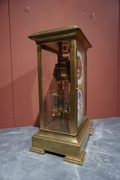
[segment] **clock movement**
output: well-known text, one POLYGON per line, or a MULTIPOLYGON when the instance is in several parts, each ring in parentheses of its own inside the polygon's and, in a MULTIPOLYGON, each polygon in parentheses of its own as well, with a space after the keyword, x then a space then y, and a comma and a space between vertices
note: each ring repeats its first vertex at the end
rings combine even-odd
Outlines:
POLYGON ((78 26, 71 26, 62 28, 49 30, 37 32, 29 36, 29 38, 35 41, 37 45, 38 74, 39 96, 40 118, 40 127, 39 131, 35 133, 32 137, 32 146, 30 149, 31 151, 43 154, 47 151, 63 155, 64 156, 64 160, 70 162, 82 165, 85 155, 86 154, 84 150, 89 137, 93 132, 92 124, 92 120, 88 119, 87 114, 87 52, 88 48, 92 47, 90 43, 85 36, 81 30, 78 26))

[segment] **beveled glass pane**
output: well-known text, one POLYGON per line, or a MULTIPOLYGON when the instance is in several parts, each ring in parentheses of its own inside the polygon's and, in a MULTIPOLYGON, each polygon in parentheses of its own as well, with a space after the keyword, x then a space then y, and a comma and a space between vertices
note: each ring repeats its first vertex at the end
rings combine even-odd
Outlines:
POLYGON ((68 133, 70 132, 69 126, 70 116, 69 118, 70 110, 70 68, 69 47, 69 42, 65 41, 66 42, 58 42, 46 43, 42 45, 42 88, 43 98, 44 124, 44 128, 50 130, 51 130, 68 133))

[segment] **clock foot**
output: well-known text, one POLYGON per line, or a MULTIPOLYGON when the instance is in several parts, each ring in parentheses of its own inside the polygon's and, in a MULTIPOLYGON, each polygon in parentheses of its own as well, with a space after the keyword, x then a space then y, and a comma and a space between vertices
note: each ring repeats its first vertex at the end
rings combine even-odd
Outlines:
POLYGON ((89 134, 89 135, 93 135, 94 131, 94 128, 91 128, 89 134))
POLYGON ((29 150, 36 153, 43 154, 46 152, 42 149, 37 148, 33 147, 32 146, 29 150))
POLYGON ((73 163, 80 165, 82 165, 83 164, 86 153, 87 152, 83 151, 77 156, 65 156, 64 161, 70 162, 73 163))

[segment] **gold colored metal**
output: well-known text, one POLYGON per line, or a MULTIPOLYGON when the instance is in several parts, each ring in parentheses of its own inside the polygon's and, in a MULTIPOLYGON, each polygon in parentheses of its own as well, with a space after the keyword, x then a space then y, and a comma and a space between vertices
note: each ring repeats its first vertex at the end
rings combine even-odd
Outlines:
POLYGON ((94 131, 94 128, 91 128, 89 134, 89 135, 93 135, 94 131))
POLYGON ((72 67, 71 70, 70 74, 71 80, 70 88, 71 90, 71 110, 72 108, 71 115, 71 133, 74 134, 77 132, 77 121, 73 120, 74 119, 78 120, 77 119, 77 111, 76 113, 77 107, 77 91, 75 91, 75 89, 77 86, 77 82, 76 73, 77 65, 75 61, 76 57, 77 59, 76 54, 76 47, 77 45, 76 40, 71 40, 70 45, 70 67, 72 67))
POLYGON ((75 157, 69 156, 65 156, 64 161, 70 162, 73 163, 80 165, 82 165, 84 161, 86 154, 85 150, 84 152, 83 150, 79 155, 75 157))
POLYGON ((43 128, 44 128, 44 119, 43 121, 44 118, 43 109, 42 94, 42 64, 41 59, 42 61, 41 56, 41 44, 38 44, 37 47, 37 53, 38 67, 38 80, 39 94, 39 98, 40 112, 41 112, 40 115, 40 121, 41 119, 40 123, 40 127, 43 128))
POLYGON ((40 44, 43 43, 49 42, 53 42, 57 40, 58 41, 63 40, 61 41, 68 39, 66 40, 71 39, 75 39, 83 48, 87 50, 87 49, 92 47, 91 45, 81 30, 78 26, 70 26, 62 28, 61 28, 49 30, 44 31, 40 32, 37 32, 29 36, 28 37, 33 40, 40 44))
POLYGON ((30 150, 31 152, 35 152, 40 154, 44 154, 46 152, 42 149, 39 149, 35 147, 31 147, 30 150))
MULTIPOLYGON (((39 94, 40 116, 40 130, 32 136, 32 146, 29 150, 38 153, 43 154, 47 151, 64 155, 64 160, 70 162, 82 165, 86 154, 84 150, 89 136, 93 134, 92 121, 87 118, 86 111, 87 94, 86 91, 87 86, 86 81, 87 74, 86 69, 87 64, 86 59, 86 53, 87 49, 92 47, 91 45, 81 30, 78 26, 70 26, 67 27, 39 32, 32 34, 29 38, 33 40, 37 43, 38 74, 39 94), (50 121, 46 121, 45 111, 44 106, 44 100, 43 93, 44 95, 44 90, 42 86, 42 76, 43 72, 42 65, 44 59, 42 59, 42 50, 48 51, 54 54, 58 59, 59 64, 55 64, 55 67, 53 72, 53 76, 57 83, 57 90, 52 89, 50 92, 52 97, 57 99, 62 98, 60 100, 61 102, 64 92, 63 84, 67 81, 69 85, 67 97, 70 96, 70 104, 68 108, 64 107, 60 104, 60 106, 56 108, 56 106, 52 108, 50 116, 50 121), (79 87, 78 82, 78 73, 77 48, 79 45, 81 50, 84 57, 84 82, 79 87), (84 109, 82 119, 78 127, 78 92, 83 93, 84 99, 84 109), (61 118, 65 115, 66 119, 61 118), (67 121, 67 127, 64 126, 67 121), (65 56, 67 52, 68 57, 65 56)), ((83 71, 79 72, 79 76, 83 73, 81 72, 83 71)))
POLYGON ((32 136, 32 148, 29 150, 31 151, 42 154, 44 154, 44 151, 48 151, 64 155, 65 156, 64 160, 70 162, 76 163, 77 164, 82 165, 85 155, 84 149, 87 141, 89 137, 89 134, 92 123, 92 121, 87 118, 86 118, 83 123, 81 127, 79 129, 76 135, 71 135, 63 133, 58 133, 56 132, 42 129, 32 136))

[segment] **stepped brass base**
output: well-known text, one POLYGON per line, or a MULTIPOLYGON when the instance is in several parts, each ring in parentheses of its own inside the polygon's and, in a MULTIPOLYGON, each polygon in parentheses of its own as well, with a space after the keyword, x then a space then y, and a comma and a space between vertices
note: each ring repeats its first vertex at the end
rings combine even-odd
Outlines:
POLYGON ((36 133, 32 136, 32 146, 29 150, 37 153, 44 154, 46 150, 47 151, 63 155, 65 156, 64 159, 65 161, 70 162, 77 164, 82 165, 86 154, 84 151, 89 135, 92 135, 93 131, 93 128, 91 127, 92 123, 92 121, 87 118, 86 118, 78 130, 77 134, 75 135, 68 134, 50 131, 46 130, 42 130, 42 129, 36 133))

